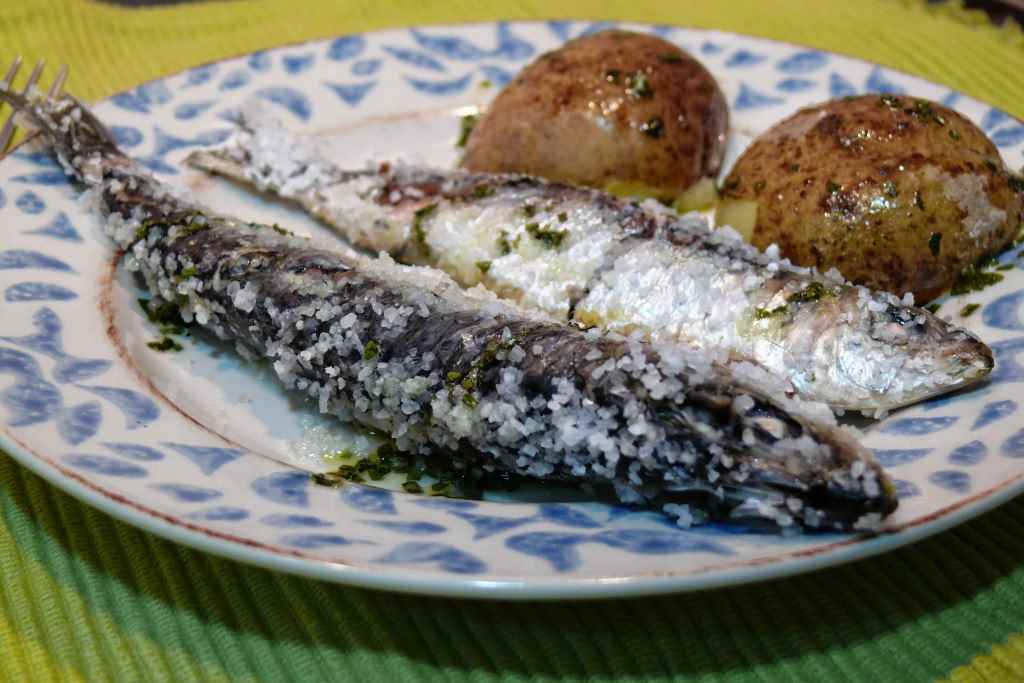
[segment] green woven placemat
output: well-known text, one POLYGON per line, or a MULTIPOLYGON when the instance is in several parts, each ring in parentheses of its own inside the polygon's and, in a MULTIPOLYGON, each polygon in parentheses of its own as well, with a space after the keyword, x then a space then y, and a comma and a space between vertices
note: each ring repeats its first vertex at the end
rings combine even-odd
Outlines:
MULTIPOLYGON (((340 587, 258 570, 177 546, 113 520, 56 490, 5 457, 0 457, 0 680, 416 680, 698 680, 705 681, 872 680, 1024 680, 1024 518, 1024 501, 1016 501, 952 531, 883 557, 788 580, 692 595, 603 602, 521 605, 399 596, 340 587)), ((290 41, 389 26, 500 18, 617 18, 715 28, 798 42, 878 61, 948 85, 1024 116, 1024 38, 1017 27, 991 28, 983 17, 952 6, 926 7, 918 2, 788 0, 773 3, 751 0, 704 4, 579 0, 559 4, 489 0, 435 2, 344 0, 203 3, 149 10, 126 10, 86 1, 9 0, 0 4, 0 64, 16 53, 74 64, 70 90, 91 99, 204 61, 290 41)))

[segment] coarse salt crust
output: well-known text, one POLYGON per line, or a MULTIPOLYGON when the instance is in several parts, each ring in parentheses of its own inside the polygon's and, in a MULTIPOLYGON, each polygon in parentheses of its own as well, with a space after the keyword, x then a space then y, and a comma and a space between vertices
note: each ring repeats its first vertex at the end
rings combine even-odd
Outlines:
MULTIPOLYGON (((640 336, 578 330, 522 315, 518 308, 496 298, 485 300, 466 296, 448 276, 435 270, 397 265, 389 257, 347 259, 311 246, 310 242, 232 220, 189 214, 163 225, 111 213, 107 232, 132 254, 128 265, 138 270, 153 293, 180 306, 183 319, 196 322, 270 362, 281 383, 310 397, 321 411, 373 427, 391 436, 402 450, 425 453, 441 448, 478 451, 486 468, 501 468, 531 477, 607 481, 625 502, 643 502, 672 488, 706 487, 710 494, 726 500, 736 483, 758 478, 746 443, 730 443, 731 424, 748 423, 761 459, 795 478, 825 471, 833 481, 860 487, 871 469, 864 452, 837 432, 828 409, 778 395, 768 402, 764 395, 775 391, 769 374, 752 364, 740 364, 724 386, 721 365, 710 355, 688 347, 646 344, 640 336), (731 411, 725 424, 709 419, 701 402, 691 403, 690 391, 698 386, 722 392, 731 411), (434 324, 461 342, 443 353, 436 338, 427 346, 421 332, 434 324), (686 428, 667 426, 659 412, 676 411, 686 428), (550 369, 568 353, 583 359, 559 372, 550 369), (790 419, 781 421, 767 406, 783 403, 790 419), (475 385, 451 380, 450 372, 469 377, 477 367, 475 385), (706 482, 694 475, 711 462, 706 482), (323 277, 327 273, 344 272, 342 280, 323 277)), ((764 517, 783 527, 807 518, 818 524, 828 513, 805 508, 801 518, 791 514, 784 495, 747 488, 735 508, 742 515, 764 517)), ((685 522, 691 508, 671 507, 685 522)))
MULTIPOLYGON (((314 139, 288 132, 278 121, 262 118, 244 123, 230 143, 215 153, 198 153, 199 163, 299 202, 360 247, 389 252, 403 262, 428 264, 443 270, 464 286, 482 285, 506 298, 558 320, 571 320, 625 334, 638 330, 654 341, 682 342, 760 363, 788 383, 788 389, 837 408, 860 410, 873 415, 944 392, 985 375, 991 367, 991 355, 982 344, 959 328, 913 306, 913 295, 897 296, 850 285, 834 267, 824 274, 789 263, 774 244, 763 253, 744 243, 733 229, 713 230, 697 212, 680 216, 651 200, 638 204, 621 201, 595 191, 567 187, 527 177, 474 174, 387 163, 347 172, 322 157, 314 139)), ((977 202, 969 179, 946 182, 946 193, 957 193, 979 231, 997 217, 977 202)))
POLYGON ((583 331, 533 315, 495 297, 466 295, 446 274, 324 248, 259 225, 211 214, 176 194, 115 152, 91 140, 86 118, 64 114, 54 145, 67 170, 94 187, 84 200, 105 216, 105 231, 126 253, 126 266, 139 273, 154 296, 178 307, 183 318, 235 343, 240 352, 267 360, 284 387, 307 395, 320 411, 382 430, 404 451, 426 453, 440 448, 475 454, 483 466, 535 477, 609 483, 626 503, 662 500, 684 525, 711 513, 768 520, 778 525, 847 528, 877 525, 881 472, 866 450, 835 425, 827 408, 787 397, 764 370, 751 363, 730 364, 722 354, 676 344, 649 343, 642 332, 583 331), (862 499, 866 513, 850 512, 850 500, 862 499), (814 507, 800 496, 820 486, 814 507), (672 494, 685 495, 686 503, 672 501, 672 494))

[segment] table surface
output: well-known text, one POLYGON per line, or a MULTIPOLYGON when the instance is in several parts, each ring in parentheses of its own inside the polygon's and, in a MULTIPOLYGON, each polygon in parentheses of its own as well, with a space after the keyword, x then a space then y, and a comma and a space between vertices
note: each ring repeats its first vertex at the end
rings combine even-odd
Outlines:
MULTIPOLYGON (((256 569, 172 544, 108 517, 72 499, 0 454, 0 680, 418 680, 646 680, 757 681, 794 680, 1024 680, 1024 538, 1024 500, 1019 499, 939 536, 877 558, 792 579, 705 593, 608 602, 516 604, 402 596, 331 585, 256 569)), ((996 27, 983 12, 913 0, 865 0, 855 3, 824 3, 817 0, 733 0, 728 3, 662 3, 634 0, 568 0, 557 7, 535 0, 434 0, 207 2, 144 8, 119 7, 81 0, 24 0, 0 4, 0 63, 18 54, 74 65, 69 90, 91 99, 206 61, 291 41, 403 25, 478 20, 563 18, 616 19, 722 29, 801 43, 886 64, 946 84, 1024 118, 1024 33, 1010 20, 996 27)))

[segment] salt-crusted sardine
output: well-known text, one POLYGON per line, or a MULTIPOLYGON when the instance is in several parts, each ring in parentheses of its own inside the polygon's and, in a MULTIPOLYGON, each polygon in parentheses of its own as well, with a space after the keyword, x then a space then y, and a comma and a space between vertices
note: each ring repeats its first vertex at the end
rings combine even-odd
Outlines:
POLYGON ((897 504, 893 485, 865 448, 835 422, 827 406, 790 399, 773 389, 769 373, 750 363, 723 364, 705 352, 682 345, 656 345, 604 331, 585 331, 528 314, 493 297, 470 297, 442 272, 322 247, 279 229, 214 214, 180 197, 124 156, 96 118, 70 96, 51 104, 32 103, 0 89, 0 101, 10 102, 46 138, 67 172, 87 187, 113 241, 125 251, 126 267, 141 274, 153 295, 178 306, 183 317, 234 343, 241 354, 268 360, 286 388, 307 394, 322 410, 390 434, 398 448, 416 453, 455 448, 487 467, 540 478, 611 485, 624 501, 659 505, 684 519, 709 517, 828 529, 874 528, 897 504))
POLYGON ((753 360, 773 371, 804 397, 829 403, 834 408, 883 411, 963 387, 987 375, 994 365, 990 349, 973 335, 896 296, 847 284, 837 273, 823 274, 779 260, 776 248, 763 253, 741 242, 733 231, 713 231, 699 214, 680 216, 655 206, 623 201, 602 192, 571 187, 524 176, 478 174, 385 164, 367 171, 343 171, 320 154, 316 140, 289 133, 276 122, 241 123, 234 141, 219 150, 194 152, 191 164, 294 200, 360 247, 387 251, 400 262, 427 264, 443 269, 465 287, 481 283, 498 294, 555 317, 622 332, 640 329, 655 340, 684 340, 701 347, 726 349, 735 358, 753 360))

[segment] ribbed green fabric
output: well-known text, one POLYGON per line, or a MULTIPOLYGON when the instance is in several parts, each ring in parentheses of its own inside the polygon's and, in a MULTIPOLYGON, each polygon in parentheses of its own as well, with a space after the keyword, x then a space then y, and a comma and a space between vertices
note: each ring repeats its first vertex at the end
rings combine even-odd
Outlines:
MULTIPOLYGON (((876 559, 783 581, 693 595, 585 603, 510 604, 409 597, 345 588, 254 569, 171 544, 112 519, 76 501, 0 455, 0 680, 239 680, 642 681, 811 681, 1024 680, 1024 514, 1024 501, 1014 501, 970 524, 876 559)), ((879 0, 832 4, 815 0, 733 0, 727 3, 661 3, 620 0, 568 0, 556 8, 537 0, 428 0, 202 3, 148 10, 128 10, 80 0, 9 0, 0 4, 0 64, 16 53, 73 64, 71 91, 91 99, 198 63, 288 41, 408 24, 508 18, 617 18, 723 29, 797 42, 859 56, 922 75, 1024 116, 1024 37, 1016 25, 995 30, 979 15, 951 6, 879 0)))
MULTIPOLYGON (((428 676, 453 681, 531 680, 868 681, 933 680, 1024 629, 1024 501, 1017 501, 948 533, 879 558, 784 581, 700 594, 604 602, 515 604, 412 597, 345 588, 252 568, 181 547, 146 534, 81 504, 5 458, 0 461, 0 681, 66 676, 92 680, 417 680, 428 676)), ((1020 637, 980 662, 983 669, 1008 672, 1024 670, 1020 637)))

